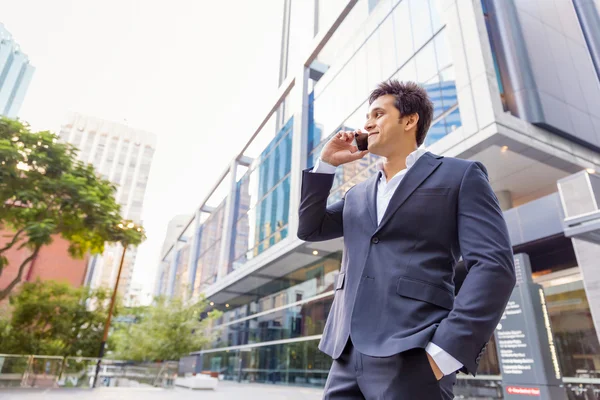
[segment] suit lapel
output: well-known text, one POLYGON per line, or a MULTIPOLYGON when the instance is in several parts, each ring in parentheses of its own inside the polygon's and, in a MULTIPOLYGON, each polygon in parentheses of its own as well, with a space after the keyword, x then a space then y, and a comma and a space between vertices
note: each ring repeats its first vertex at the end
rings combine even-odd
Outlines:
POLYGON ((441 164, 441 160, 432 155, 431 153, 427 152, 421 156, 413 166, 409 170, 406 174, 390 200, 390 202, 384 214, 383 218, 376 231, 376 232, 380 231, 385 224, 390 220, 392 216, 410 196, 437 168, 441 164))
POLYGON ((379 170, 378 173, 371 177, 366 183, 365 188, 366 202, 368 211, 371 217, 372 222, 374 227, 377 227, 377 205, 376 200, 378 183, 381 176, 381 172, 379 170))

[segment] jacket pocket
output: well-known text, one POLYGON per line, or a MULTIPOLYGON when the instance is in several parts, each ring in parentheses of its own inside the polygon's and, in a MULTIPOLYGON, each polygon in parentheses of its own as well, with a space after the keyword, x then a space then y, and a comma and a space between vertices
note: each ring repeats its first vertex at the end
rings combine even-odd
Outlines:
POLYGON ((335 279, 334 290, 339 290, 343 288, 345 277, 345 273, 341 273, 341 271, 336 277, 335 279))
POLYGON ((445 196, 449 194, 450 192, 450 188, 440 187, 438 188, 420 188, 416 189, 413 193, 413 195, 438 196, 445 196))
POLYGON ((439 287, 424 281, 404 276, 404 277, 399 278, 396 293, 401 296, 419 300, 433 304, 448 310, 453 309, 454 296, 451 292, 441 287, 439 287))

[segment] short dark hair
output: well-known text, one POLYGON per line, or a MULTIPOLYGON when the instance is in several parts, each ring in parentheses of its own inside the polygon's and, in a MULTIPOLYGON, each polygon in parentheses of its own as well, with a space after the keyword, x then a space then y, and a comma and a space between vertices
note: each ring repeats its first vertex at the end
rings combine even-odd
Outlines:
POLYGON ((428 95, 426 90, 415 82, 403 82, 393 79, 380 83, 371 93, 369 97, 369 106, 378 98, 385 95, 393 95, 395 98, 395 106, 399 111, 401 117, 417 113, 419 117, 417 125, 416 139, 418 147, 422 145, 431 124, 433 116, 433 104, 428 95))

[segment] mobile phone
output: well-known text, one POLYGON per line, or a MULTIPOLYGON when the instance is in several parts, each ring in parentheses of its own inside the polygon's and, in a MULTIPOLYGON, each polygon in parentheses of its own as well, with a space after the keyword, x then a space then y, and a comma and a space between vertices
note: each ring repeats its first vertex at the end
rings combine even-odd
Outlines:
POLYGON ((363 151, 368 150, 368 133, 355 133, 355 139, 357 147, 359 151, 363 151))

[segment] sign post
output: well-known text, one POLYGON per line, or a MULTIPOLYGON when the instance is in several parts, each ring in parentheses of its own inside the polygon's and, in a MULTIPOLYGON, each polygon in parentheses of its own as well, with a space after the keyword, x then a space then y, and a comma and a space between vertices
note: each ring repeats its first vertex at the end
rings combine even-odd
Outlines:
POLYGON ((511 400, 534 398, 553 400, 567 400, 567 395, 563 383, 545 300, 543 288, 532 281, 530 260, 527 254, 515 254, 514 259, 517 278, 517 282, 501 320, 494 334, 503 380, 504 399, 511 400))

